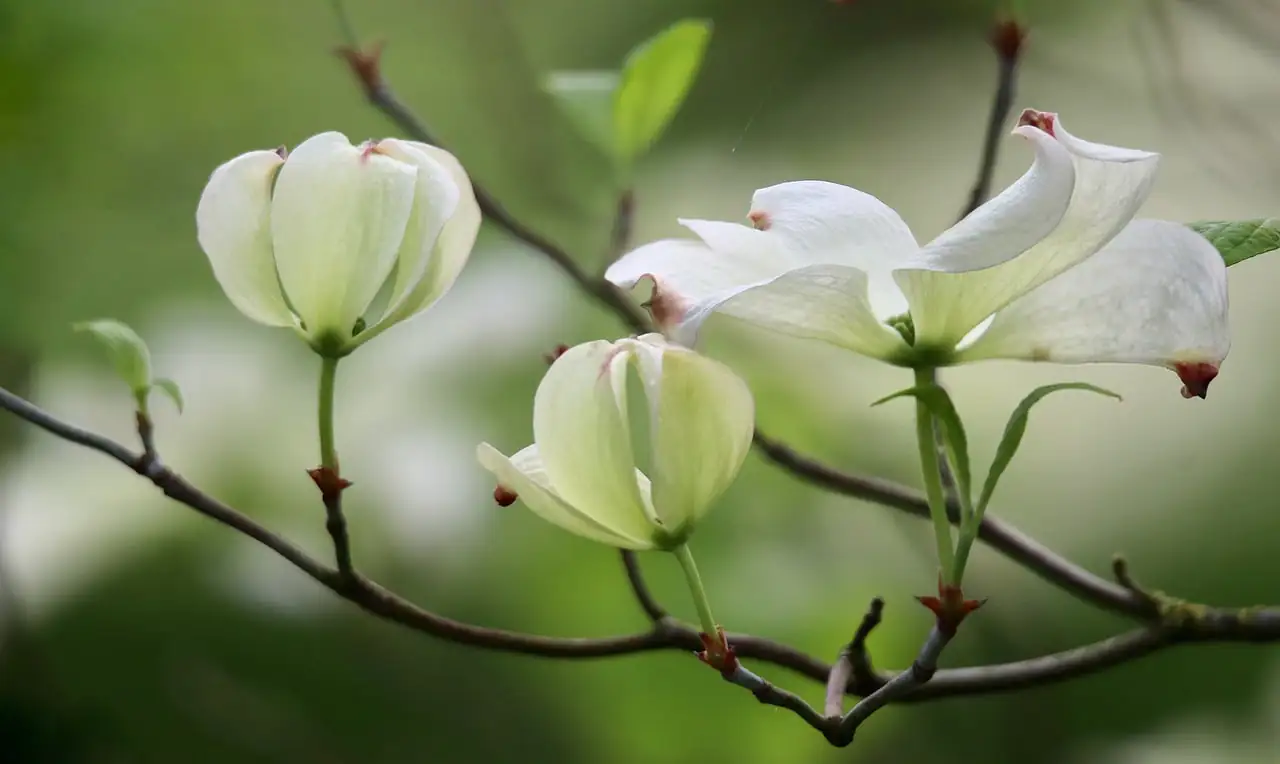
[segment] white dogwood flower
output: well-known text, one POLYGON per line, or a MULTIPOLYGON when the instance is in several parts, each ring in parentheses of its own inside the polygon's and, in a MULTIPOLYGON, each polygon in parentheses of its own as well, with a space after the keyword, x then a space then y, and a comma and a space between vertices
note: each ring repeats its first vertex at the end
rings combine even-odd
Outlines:
POLYGON ((734 480, 751 445, 755 406, 746 384, 724 365, 651 334, 615 342, 593 341, 569 349, 554 362, 537 389, 534 404, 534 443, 508 458, 486 442, 476 451, 481 465, 495 475, 506 504, 518 498, 542 518, 588 539, 627 549, 673 549, 681 545, 713 503, 734 480), (627 376, 633 364, 641 380, 649 415, 650 477, 638 470, 628 421, 627 376))
POLYGON ((700 240, 662 240, 627 253, 607 271, 607 279, 628 290, 647 277, 655 286, 650 308, 664 334, 691 346, 703 321, 715 311, 785 334, 822 341, 903 366, 941 366, 996 357, 1065 363, 1114 362, 1157 365, 1174 369, 1184 382, 1183 395, 1203 397, 1229 350, 1226 268, 1219 254, 1203 237, 1177 223, 1133 218, 1150 192, 1159 155, 1087 142, 1067 132, 1056 114, 1026 110, 1013 132, 1032 144, 1036 161, 1019 180, 922 248, 898 214, 873 196, 839 184, 811 181, 785 183, 756 191, 749 216, 752 226, 704 220, 681 220, 700 240))
POLYGON ((354 146, 339 132, 326 132, 305 140, 293 151, 252 151, 228 161, 213 172, 196 209, 198 239, 223 290, 234 305, 249 318, 266 325, 294 327, 320 354, 342 356, 391 326, 429 307, 451 287, 469 257, 482 217, 466 172, 450 153, 426 144, 390 139, 354 146), (379 311, 369 311, 374 302, 384 303, 379 311))

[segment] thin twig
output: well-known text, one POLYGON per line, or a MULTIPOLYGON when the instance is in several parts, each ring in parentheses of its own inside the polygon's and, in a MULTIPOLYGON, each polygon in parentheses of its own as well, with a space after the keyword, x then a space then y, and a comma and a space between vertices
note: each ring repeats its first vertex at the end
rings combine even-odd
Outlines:
POLYGON ((937 662, 943 650, 954 634, 953 630, 941 628, 934 626, 912 665, 856 704, 842 720, 837 745, 846 745, 851 742, 859 726, 883 706, 907 695, 931 680, 937 672, 937 662))
POLYGON ((327 493, 322 497, 326 512, 326 529, 330 536, 333 544, 336 565, 339 574, 347 579, 355 576, 346 519, 342 506, 342 491, 327 493))
POLYGON ((875 673, 871 665, 865 642, 870 634, 881 622, 884 608, 884 599, 875 596, 850 642, 842 649, 833 665, 827 680, 824 711, 827 718, 840 717, 844 714, 843 703, 852 679, 861 682, 876 682, 875 673))
POLYGON ((725 680, 749 690, 760 703, 790 710, 808 724, 826 735, 834 726, 802 698, 794 693, 778 687, 738 664, 731 673, 723 675, 725 680))
POLYGON ((621 550, 620 554, 631 590, 638 603, 648 618, 654 622, 662 621, 668 617, 666 610, 657 601, 652 594, 642 576, 637 556, 632 550, 621 550))
MULTIPOLYGON (((166 467, 159 467, 143 475, 172 499, 260 543, 327 588, 373 614, 437 638, 481 648, 548 657, 577 659, 613 656, 664 649, 697 650, 702 646, 694 628, 666 619, 646 633, 599 639, 556 638, 523 634, 461 623, 422 609, 359 575, 349 581, 286 539, 243 514, 206 494, 166 467)), ((1280 642, 1280 608, 1229 609, 1188 606, 1149 626, 1087 646, 1026 661, 939 671, 932 681, 903 700, 909 702, 959 695, 982 694, 1045 684, 1079 676, 1134 659, 1165 646, 1187 642, 1280 642)), ((4 388, 0 388, 0 408, 66 441, 105 454, 137 473, 140 454, 109 438, 64 422, 4 388)), ((829 677, 831 666, 790 646, 752 635, 728 634, 728 640, 739 657, 771 663, 822 683, 829 677)), ((879 674, 862 683, 855 675, 851 695, 868 695, 893 678, 894 674, 879 674)))
POLYGON ((982 205, 989 197, 999 153, 1001 138, 1011 113, 1016 90, 1018 68, 1026 32, 1014 19, 999 21, 993 28, 988 42, 996 53, 998 70, 997 85, 990 109, 981 152, 977 177, 966 205, 960 216, 961 220, 982 205))

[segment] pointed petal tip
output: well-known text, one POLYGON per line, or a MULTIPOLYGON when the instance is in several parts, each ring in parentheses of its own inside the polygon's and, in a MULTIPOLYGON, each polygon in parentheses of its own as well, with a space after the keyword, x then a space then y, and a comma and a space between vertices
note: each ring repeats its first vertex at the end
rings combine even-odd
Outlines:
POLYGON ((1209 385, 1215 379, 1219 372, 1219 367, 1215 364, 1200 362, 1193 363, 1179 363, 1174 365, 1174 369, 1183 383, 1181 394, 1183 398, 1188 399, 1195 398, 1206 399, 1209 385))
POLYGON ((1038 129, 1055 138, 1055 127, 1058 115, 1052 112, 1044 112, 1034 109, 1027 108, 1023 111, 1019 117, 1016 127, 1030 126, 1038 129))
POLYGON ((518 494, 514 491, 501 484, 497 484, 493 493, 493 497, 496 504, 501 507, 507 507, 512 505, 519 498, 518 494))

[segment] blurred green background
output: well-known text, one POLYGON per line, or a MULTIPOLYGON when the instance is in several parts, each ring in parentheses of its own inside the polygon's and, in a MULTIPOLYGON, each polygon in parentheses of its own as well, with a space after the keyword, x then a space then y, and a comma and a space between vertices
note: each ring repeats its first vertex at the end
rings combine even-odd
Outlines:
MULTIPOLYGON (((1117 762, 1280 762, 1280 672, 1268 647, 1184 647, 1094 677, 1015 694, 888 709, 877 715, 850 749, 835 751, 789 713, 767 708, 678 653, 564 664, 442 644, 362 615, 251 542, 202 519, 104 459, 0 418, 0 583, 0 762, 1117 762)), ((155 0, 0 2, 0 370, 4 383, 74 421, 131 440, 129 398, 92 342, 69 332, 72 321, 108 315, 129 321, 151 342, 157 373, 177 379, 189 399, 186 415, 158 412, 159 444, 168 462, 200 485, 327 557, 322 511, 303 470, 317 461, 313 417, 316 362, 289 333, 251 325, 222 298, 194 238, 194 206, 210 170, 233 155, 337 128, 355 139, 396 133, 361 97, 333 50, 342 36, 330 4, 316 0, 177 3, 155 0)), ((631 46, 681 17, 712 18, 716 27, 702 77, 637 180, 637 241, 679 234, 676 216, 741 219, 754 188, 808 176, 858 185, 899 209, 923 241, 953 221, 971 185, 996 69, 984 37, 995 2, 861 0, 843 9, 822 0, 352 0, 347 10, 364 37, 385 40, 388 80, 511 211, 568 246, 587 268, 602 268, 613 200, 601 158, 573 134, 535 87, 546 70, 614 66, 631 46)), ((429 313, 391 331, 343 365, 337 426, 358 564, 369 574, 434 610, 477 623, 558 635, 606 635, 644 628, 614 553, 493 503, 472 449, 484 439, 509 452, 529 442, 531 398, 551 347, 626 331, 571 287, 552 264, 488 229, 455 290, 429 313)), ((1145 582, 1185 597, 1225 605, 1280 601, 1273 463, 1280 446, 1273 415, 1280 259, 1257 258, 1231 272, 1235 348, 1207 401, 1182 401, 1174 375, 1158 370, 989 364, 947 372, 981 466, 987 462, 1011 407, 1036 384, 1081 378, 1123 393, 1124 404, 1068 395, 1042 406, 991 510, 1098 573, 1122 550, 1145 582)), ((1143 215, 1180 220, 1273 215, 1280 206, 1276 2, 1048 2, 1023 3, 1033 29, 1016 105, 1058 111, 1078 136, 1164 152, 1161 180, 1143 215)), ((928 524, 804 486, 755 457, 693 542, 720 620, 830 658, 848 638, 873 594, 888 599, 887 619, 870 642, 877 666, 908 664, 930 624, 911 597, 934 586, 928 524)), ((822 347, 713 324, 706 352, 733 364, 754 386, 762 425, 799 448, 843 467, 916 483, 908 406, 867 407, 908 382, 902 373, 822 347)), ((1012 660, 1073 646, 1126 628, 979 548, 966 589, 991 600, 943 658, 949 666, 1012 660)), ((672 559, 644 559, 655 589, 677 615, 694 616, 672 559)), ((1026 149, 1009 141, 996 175, 1001 186, 1026 169, 1026 149)), ((821 687, 764 665, 760 672, 820 703, 821 687)))

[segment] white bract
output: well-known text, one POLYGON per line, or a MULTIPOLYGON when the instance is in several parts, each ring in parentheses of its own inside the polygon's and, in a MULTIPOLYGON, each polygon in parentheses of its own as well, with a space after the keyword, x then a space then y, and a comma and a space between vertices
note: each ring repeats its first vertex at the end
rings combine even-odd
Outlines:
POLYGON ((1068 133, 1055 114, 1026 110, 1012 133, 1028 141, 1036 154, 1032 167, 1019 180, 922 248, 898 214, 873 196, 838 184, 815 181, 785 183, 756 191, 749 217, 754 226, 703 220, 680 220, 701 240, 662 240, 627 253, 607 271, 607 279, 628 290, 647 277, 655 287, 650 309, 664 334, 691 346, 703 321, 715 311, 785 334, 819 340, 904 366, 940 366, 983 359, 1006 358, 1064 363, 1115 362, 1157 365, 1174 369, 1184 381, 1183 395, 1202 397, 1229 350, 1226 268, 1219 254, 1204 238, 1178 223, 1133 218, 1150 191, 1159 155, 1087 142, 1068 133))
POLYGON ((198 238, 227 297, 246 316, 265 325, 293 327, 321 354, 340 357, 393 325, 429 307, 449 289, 467 261, 482 217, 466 172, 450 153, 426 144, 390 139, 353 146, 342 133, 326 132, 307 139, 293 151, 252 151, 230 160, 213 171, 197 208, 198 238), (383 294, 382 309, 371 315, 370 307, 383 294))
POLYGON ((627 549, 672 549, 685 541, 695 524, 736 477, 749 449, 753 436, 754 405, 746 384, 724 365, 651 334, 634 339, 589 342, 569 349, 552 365, 535 394, 533 430, 535 442, 509 458, 485 442, 476 451, 481 464, 496 476, 501 491, 517 495, 537 515, 565 529, 592 540, 627 549), (634 364, 648 402, 651 477, 637 469, 628 419, 627 376, 634 364))

